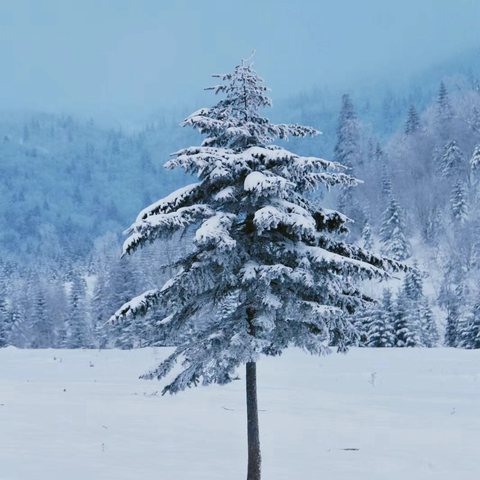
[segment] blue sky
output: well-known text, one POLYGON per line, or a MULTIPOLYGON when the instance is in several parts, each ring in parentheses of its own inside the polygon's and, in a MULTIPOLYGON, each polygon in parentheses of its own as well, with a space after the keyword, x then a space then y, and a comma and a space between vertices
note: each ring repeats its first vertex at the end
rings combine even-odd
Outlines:
POLYGON ((91 114, 106 112, 148 111, 164 106, 186 106, 201 95, 202 88, 210 83, 209 74, 231 70, 241 57, 256 49, 255 66, 273 90, 275 99, 316 86, 341 86, 346 88, 357 80, 388 75, 402 79, 462 50, 479 44, 480 0, 296 0, 243 0, 239 2, 208 0, 0 0, 0 49, 1 73, 0 106, 69 111, 91 114))

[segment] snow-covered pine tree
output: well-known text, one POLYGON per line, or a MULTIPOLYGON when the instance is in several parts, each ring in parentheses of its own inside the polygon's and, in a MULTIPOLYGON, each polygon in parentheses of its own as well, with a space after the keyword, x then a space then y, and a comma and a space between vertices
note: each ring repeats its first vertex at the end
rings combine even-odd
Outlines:
POLYGON ((18 310, 12 309, 9 315, 10 326, 9 330, 9 344, 20 348, 24 348, 27 346, 26 337, 25 319, 18 310))
POLYGON ((417 262, 414 262, 414 267, 405 276, 402 290, 399 296, 404 297, 399 301, 403 303, 402 308, 405 315, 405 325, 411 333, 405 346, 419 346, 432 347, 436 345, 438 341, 438 333, 434 317, 427 298, 423 292, 423 282, 422 275, 418 267, 417 262))
POLYGON ((420 126, 420 121, 419 116, 415 107, 413 104, 411 104, 407 114, 407 118, 405 126, 404 133, 406 137, 410 136, 414 134, 419 130, 420 126))
POLYGON ((447 313, 444 342, 446 347, 458 347, 459 329, 459 318, 458 305, 453 304, 448 308, 447 313))
POLYGON ((459 330, 459 346, 468 349, 480 349, 480 302, 478 302, 474 305, 472 313, 461 323, 459 330))
POLYGON ((365 219, 363 226, 362 233, 362 244, 364 249, 368 250, 372 250, 374 245, 373 233, 372 232, 371 226, 368 220, 369 219, 365 219))
POLYGON ((391 199, 392 193, 392 185, 390 177, 388 171, 386 160, 383 154, 383 161, 381 167, 381 190, 382 198, 387 201, 391 199))
POLYGON ((428 301, 427 297, 420 298, 419 308, 421 323, 421 333, 420 335, 422 344, 426 347, 431 348, 438 346, 439 336, 438 329, 436 323, 432 310, 428 301))
POLYGON ((411 347, 422 346, 420 334, 420 320, 418 312, 410 298, 408 298, 403 288, 399 293, 396 300, 395 305, 394 321, 395 343, 395 347, 411 347))
POLYGON ((437 99, 437 120, 441 122, 450 119, 453 115, 452 107, 450 101, 447 89, 443 81, 442 80, 439 87, 439 91, 437 99))
POLYGON ((376 256, 358 247, 341 242, 337 235, 346 231, 344 215, 312 204, 304 195, 320 186, 355 185, 358 181, 343 172, 341 164, 313 157, 303 157, 271 143, 275 138, 302 137, 319 133, 315 129, 294 124, 272 124, 259 110, 272 104, 263 82, 246 59, 231 74, 214 75, 224 82, 209 89, 226 96, 213 107, 200 109, 188 117, 182 124, 196 129, 206 137, 201 145, 182 149, 174 153, 166 168, 182 167, 187 173, 198 175, 199 181, 178 190, 143 210, 127 231, 128 237, 124 244, 124 254, 129 254, 148 242, 170 237, 176 232, 191 228, 196 230, 191 250, 171 266, 176 273, 162 288, 148 291, 122 306, 112 318, 113 323, 142 315, 154 308, 165 309, 168 315, 159 324, 176 344, 176 350, 155 370, 142 377, 163 379, 181 358, 183 370, 162 390, 173 394, 193 385, 227 384, 237 377, 236 369, 246 363, 248 462, 248 480, 260 480, 260 451, 256 383, 256 362, 260 355, 278 355, 289 346, 299 347, 312 354, 326 354, 330 339, 336 338, 339 350, 344 350, 354 332, 348 312, 353 312, 365 299, 357 285, 357 279, 386 278, 388 272, 405 268, 397 262, 376 256))
POLYGON ((352 100, 348 94, 342 95, 342 101, 338 123, 336 132, 337 134, 337 141, 334 150, 334 160, 343 165, 352 172, 359 160, 359 150, 360 138, 359 125, 352 100))
MULTIPOLYGON (((360 127, 356 115, 354 106, 349 95, 345 93, 342 97, 342 103, 336 132, 337 134, 337 141, 334 148, 334 160, 340 164, 346 167, 349 174, 353 175, 356 170, 361 163, 360 146, 360 127)), ((345 213, 357 223, 352 226, 355 228, 354 237, 358 238, 361 233, 362 218, 363 214, 358 201, 353 192, 353 186, 347 185, 341 185, 339 194, 338 205, 339 210, 345 213)))
POLYGON ((452 178, 458 177, 463 170, 463 155, 456 141, 452 140, 445 145, 443 155, 441 159, 441 173, 442 177, 447 178, 452 178))
POLYGON ((31 306, 30 301, 32 289, 31 278, 29 275, 27 279, 23 278, 17 278, 13 280, 13 285, 11 290, 10 324, 10 339, 9 343, 14 346, 20 348, 29 348, 31 343, 31 335, 30 331, 31 321, 31 306))
POLYGON ((92 329, 95 343, 97 348, 102 349, 107 347, 108 343, 109 325, 106 324, 109 318, 109 308, 107 307, 108 293, 108 287, 107 276, 105 272, 101 271, 96 274, 96 280, 93 291, 93 297, 90 304, 91 308, 92 329))
POLYGON ((447 313, 444 343, 446 347, 457 347, 459 342, 459 329, 460 319, 464 317, 464 310, 467 303, 468 290, 465 283, 465 273, 462 267, 460 258, 456 255, 451 257, 444 267, 442 283, 439 290, 438 303, 447 313))
POLYGON ((375 153, 374 158, 377 165, 380 166, 384 164, 385 162, 385 154, 382 148, 381 147, 380 143, 377 142, 375 150, 375 153))
POLYGON ((379 348, 392 347, 395 345, 394 316, 391 291, 386 288, 383 292, 382 300, 375 305, 370 312, 370 318, 368 324, 366 346, 379 348))
POLYGON ((43 287, 37 279, 37 283, 34 295, 34 302, 32 310, 31 329, 31 348, 52 348, 54 345, 54 325, 51 317, 47 313, 47 311, 43 287))
POLYGON ((375 306, 371 301, 369 304, 362 306, 355 311, 353 315, 353 325, 357 334, 356 338, 353 342, 353 345, 361 347, 366 347, 368 338, 367 335, 368 327, 371 317, 371 313, 375 306))
POLYGON ((380 231, 380 240, 382 244, 382 253, 396 260, 405 260, 411 256, 411 247, 406 235, 406 227, 403 218, 403 213, 399 205, 394 198, 393 195, 390 195, 389 203, 383 215, 381 228, 380 231))
POLYGON ((405 276, 403 286, 403 291, 408 299, 414 302, 419 302, 423 295, 423 283, 422 274, 418 268, 418 264, 415 260, 414 266, 405 276))
POLYGON ((450 199, 451 209, 454 220, 460 223, 464 223, 468 218, 468 194, 466 189, 462 180, 458 179, 453 186, 453 187, 450 199))
POLYGON ((473 188, 473 200, 475 204, 480 204, 480 145, 476 145, 473 153, 469 163, 470 169, 469 175, 471 184, 473 188))
POLYGON ((9 345, 10 329, 10 324, 7 306, 7 300, 6 289, 4 283, 0 278, 0 348, 5 347, 9 345))
POLYGON ((470 160, 470 166, 471 170, 477 174, 478 174, 478 170, 480 170, 480 145, 476 145, 474 151, 470 160))
MULTIPOLYGON (((135 287, 136 279, 131 263, 127 257, 122 259, 114 259, 111 263, 107 273, 108 273, 109 303, 111 308, 110 313, 116 309, 120 305, 122 305, 135 296, 137 292, 135 287)), ((118 322, 110 327, 114 340, 114 346, 117 348, 130 349, 138 344, 137 320, 132 318, 123 322, 118 322)))
POLYGON ((92 347, 87 320, 86 295, 86 286, 85 281, 80 273, 76 273, 73 277, 69 299, 69 307, 67 324, 68 326, 68 334, 66 340, 66 347, 71 349, 84 348, 88 348, 92 347))

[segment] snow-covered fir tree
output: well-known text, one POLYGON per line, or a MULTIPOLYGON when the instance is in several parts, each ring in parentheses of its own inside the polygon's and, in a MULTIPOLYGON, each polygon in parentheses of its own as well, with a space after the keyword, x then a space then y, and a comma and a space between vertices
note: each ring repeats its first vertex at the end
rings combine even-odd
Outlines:
MULTIPOLYGON (((337 141, 334 148, 334 160, 347 168, 348 173, 353 175, 362 161, 360 153, 360 129, 352 100, 348 94, 342 95, 342 103, 336 132, 337 134, 337 141)), ((338 203, 338 208, 357 223, 353 225, 354 231, 354 238, 360 236, 363 217, 363 213, 354 192, 354 187, 349 185, 342 185, 340 189, 338 203)))
POLYGON ((74 349, 92 347, 91 342, 89 328, 87 320, 86 295, 86 286, 85 281, 80 273, 76 273, 73 277, 69 299, 69 308, 67 324, 68 328, 68 332, 66 340, 66 347, 74 349))
POLYGON ((11 293, 10 304, 10 338, 9 343, 14 346, 21 348, 29 348, 31 345, 31 331, 32 309, 31 298, 33 298, 32 291, 32 286, 31 275, 28 274, 27 279, 15 279, 14 286, 11 293))
MULTIPOLYGON (((108 290, 110 294, 109 304, 110 308, 110 313, 136 295, 136 277, 128 258, 122 258, 113 260, 108 271, 108 290)), ((123 322, 118 322, 110 327, 114 338, 114 346, 118 348, 127 349, 132 348, 139 344, 138 333, 138 321, 132 318, 123 322)))
POLYGON ((437 120, 441 121, 445 121, 449 119, 453 116, 452 105, 451 105, 448 92, 444 82, 441 81, 438 94, 437 101, 437 110, 436 114, 437 116, 437 120))
POLYGON ((418 268, 418 264, 415 260, 414 264, 414 268, 409 271, 405 276, 403 286, 403 291, 408 299, 412 300, 414 302, 419 302, 423 295, 423 283, 422 274, 418 268))
POLYGON ((472 171, 473 172, 477 172, 480 168, 480 145, 476 145, 474 151, 470 160, 470 167, 472 171))
POLYGON ((459 343, 459 331, 460 319, 464 317, 464 311, 467 304, 468 290, 465 283, 465 273, 457 253, 444 267, 443 277, 439 292, 438 301, 439 305, 447 313, 446 321, 444 342, 445 346, 452 347, 457 347, 459 343))
POLYGON ((463 155, 456 141, 454 139, 445 145, 443 155, 441 159, 441 175, 445 178, 454 178, 459 176, 463 169, 463 155))
POLYGON ((379 348, 392 347, 395 345, 394 316, 393 305, 391 291, 385 288, 381 301, 376 304, 370 311, 370 316, 367 327, 367 337, 366 346, 379 348))
POLYGON ((387 208, 383 214, 382 223, 380 231, 381 249, 384 254, 396 260, 405 260, 411 256, 411 247, 406 235, 406 227, 403 218, 403 212, 393 196, 391 194, 387 208))
POLYGON ((372 232, 371 226, 368 220, 366 218, 363 225, 362 234, 362 245, 364 249, 368 250, 372 250, 374 245, 373 233, 372 232))
POLYGON ((163 379, 181 358, 183 370, 164 388, 164 392, 175 393, 193 385, 226 384, 237 378, 236 368, 246 363, 248 462, 248 480, 260 480, 260 451, 256 383, 256 361, 260 355, 278 355, 289 346, 295 346, 313 354, 325 354, 333 337, 339 349, 343 351, 355 333, 348 312, 352 312, 363 303, 364 298, 357 284, 360 279, 385 278, 389 271, 403 269, 400 263, 373 255, 366 250, 340 241, 337 234, 346 232, 346 217, 340 213, 324 209, 308 200, 305 194, 319 187, 354 186, 358 180, 343 172, 340 163, 298 155, 271 143, 275 138, 302 137, 319 133, 315 129, 294 124, 274 124, 261 114, 261 109, 272 105, 267 90, 249 62, 244 60, 231 74, 214 75, 223 82, 210 89, 226 96, 214 106, 198 110, 184 120, 183 125, 193 127, 205 136, 201 145, 180 149, 166 165, 167 169, 181 167, 188 173, 197 175, 199 181, 176 191, 143 210, 129 229, 123 252, 128 255, 146 243, 172 236, 175 232, 191 228, 196 232, 191 250, 171 266, 176 273, 162 288, 148 291, 122 306, 112 319, 113 323, 130 320, 155 308, 166 311, 166 317, 158 323, 175 342, 176 350, 156 369, 143 377, 163 379))
POLYGON ((367 341, 368 340, 367 335, 369 320, 370 322, 371 312, 375 306, 372 301, 370 303, 359 308, 354 312, 353 317, 353 325, 355 329, 356 333, 356 337, 351 344, 361 347, 366 347, 367 341))
POLYGON ((20 309, 12 308, 9 315, 9 320, 10 322, 8 334, 8 344, 18 347, 24 347, 28 346, 27 341, 26 322, 24 318, 20 309))
POLYGON ((374 157, 376 165, 379 166, 383 165, 385 162, 385 154, 382 148, 381 147, 380 143, 377 142, 376 146, 375 151, 374 157))
POLYGON ((474 306, 472 312, 460 325, 458 334, 459 340, 459 346, 468 349, 480 349, 480 302, 477 301, 474 306))
POLYGON ((32 311, 31 328, 31 333, 32 337, 31 344, 31 348, 52 348, 54 345, 54 335, 55 337, 53 320, 49 314, 48 316, 44 293, 42 285, 37 280, 37 286, 34 298, 34 303, 32 311))
POLYGON ((455 183, 453 187, 452 192, 450 199, 451 209, 453 218, 460 223, 464 223, 468 218, 468 195, 467 190, 462 180, 458 179, 455 183))
POLYGON ((2 278, 0 281, 0 348, 5 347, 9 345, 10 335, 10 324, 9 313, 7 307, 7 301, 6 288, 2 278))
POLYGON ((334 160, 348 168, 351 172, 355 168, 360 160, 359 155, 360 136, 359 125, 352 100, 348 94, 342 95, 342 101, 338 123, 336 132, 337 134, 337 140, 334 149, 334 160))
POLYGON ((419 130, 420 126, 420 119, 417 111, 414 105, 411 104, 408 111, 407 116, 407 120, 406 120, 404 132, 405 136, 409 136, 415 134, 419 130))
POLYGON ((392 195, 392 184, 389 173, 388 174, 388 169, 386 161, 384 154, 382 158, 383 158, 381 166, 381 190, 382 198, 386 201, 390 200, 392 195))
POLYGON ((439 336, 438 329, 434 315, 429 303, 427 297, 422 297, 419 302, 419 311, 421 322, 421 329, 420 336, 421 342, 425 347, 432 348, 437 346, 439 341, 439 336))
POLYGON ((110 316, 111 311, 107 304, 108 296, 108 288, 107 275, 103 272, 98 272, 96 276, 96 280, 93 291, 93 297, 91 302, 92 312, 92 329, 95 340, 96 347, 101 349, 108 347, 108 339, 110 331, 109 326, 107 322, 110 316))
POLYGON ((422 274, 418 268, 417 262, 414 262, 414 267, 405 276, 402 290, 399 295, 404 297, 402 300, 406 318, 406 325, 408 329, 412 333, 406 343, 406 346, 420 346, 431 347, 436 346, 438 339, 438 333, 435 319, 427 298, 423 292, 423 281, 422 274))
POLYGON ((398 295, 395 304, 394 324, 395 340, 395 347, 412 347, 423 346, 421 342, 421 326, 418 311, 415 307, 415 305, 407 295, 403 289, 398 295))
POLYGON ((476 145, 469 163, 470 171, 469 170, 470 183, 472 187, 472 201, 476 205, 480 205, 480 145, 476 145))

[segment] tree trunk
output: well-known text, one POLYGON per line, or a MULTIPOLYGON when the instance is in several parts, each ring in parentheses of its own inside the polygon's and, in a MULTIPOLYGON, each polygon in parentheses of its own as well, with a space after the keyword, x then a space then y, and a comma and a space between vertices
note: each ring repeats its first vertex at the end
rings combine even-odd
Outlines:
POLYGON ((248 450, 248 467, 247 480, 261 480, 261 458, 259 432, 258 410, 257 397, 256 366, 256 362, 248 362, 246 365, 246 389, 247 411, 247 428, 248 450))

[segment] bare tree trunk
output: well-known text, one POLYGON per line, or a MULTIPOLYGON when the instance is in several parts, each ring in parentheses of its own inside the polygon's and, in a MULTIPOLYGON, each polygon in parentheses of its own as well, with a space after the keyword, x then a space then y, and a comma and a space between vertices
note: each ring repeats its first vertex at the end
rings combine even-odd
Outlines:
POLYGON ((261 480, 261 458, 259 432, 258 408, 257 399, 256 362, 248 362, 246 365, 246 389, 247 411, 247 428, 248 450, 248 469, 247 480, 261 480))

